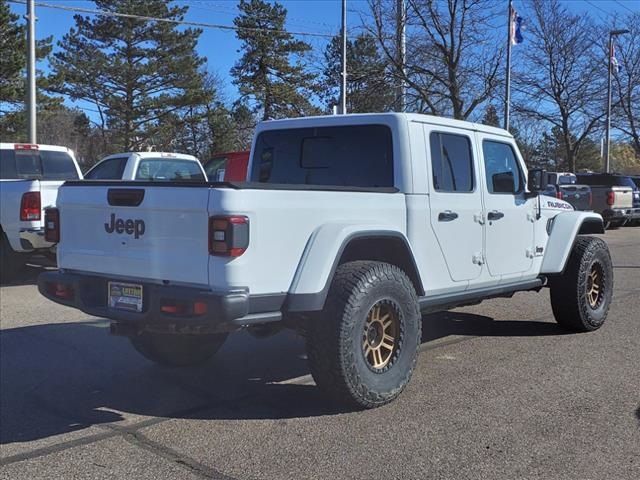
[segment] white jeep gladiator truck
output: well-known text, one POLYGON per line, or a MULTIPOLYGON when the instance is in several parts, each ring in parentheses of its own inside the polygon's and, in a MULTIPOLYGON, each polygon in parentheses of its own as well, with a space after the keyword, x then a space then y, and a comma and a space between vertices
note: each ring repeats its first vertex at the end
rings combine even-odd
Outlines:
POLYGON ((51 300, 112 321, 112 333, 126 335, 141 354, 157 363, 174 366, 201 363, 213 355, 231 331, 246 327, 261 334, 283 327, 295 328, 306 337, 310 370, 318 386, 337 401, 365 408, 379 407, 397 397, 411 378, 421 337, 421 314, 476 303, 484 299, 550 287, 553 312, 560 326, 576 331, 594 331, 604 323, 612 297, 613 269, 606 242, 586 234, 604 232, 600 214, 574 211, 568 203, 538 194, 547 186, 544 171, 528 172, 512 136, 504 130, 472 123, 422 115, 389 113, 317 117, 261 122, 253 142, 247 182, 186 184, 94 181, 69 182, 62 187, 57 208, 48 212, 47 234, 58 243, 59 271, 40 274, 39 291, 51 300))
POLYGON ((49 206, 55 206, 58 189, 65 180, 83 178, 72 151, 65 147, 60 146, 28 144, 0 143, 0 276, 3 281, 11 281, 33 255, 52 254, 53 244, 44 239, 44 209, 49 206))
POLYGON ((205 170, 199 160, 194 156, 185 154, 165 152, 127 152, 109 155, 103 159, 86 172, 84 178, 94 180, 128 180, 151 181, 192 181, 201 182, 206 180, 205 170))

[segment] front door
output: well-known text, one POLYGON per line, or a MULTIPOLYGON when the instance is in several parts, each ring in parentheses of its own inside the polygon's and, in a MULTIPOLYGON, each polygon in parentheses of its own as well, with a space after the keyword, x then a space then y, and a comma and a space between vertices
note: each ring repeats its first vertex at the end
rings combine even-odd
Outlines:
POLYGON ((491 276, 517 277, 531 268, 533 257, 535 211, 535 199, 525 197, 525 180, 522 164, 518 158, 514 144, 507 140, 503 141, 479 134, 478 137, 484 160, 485 206, 486 227, 485 232, 485 253, 487 266, 491 276))

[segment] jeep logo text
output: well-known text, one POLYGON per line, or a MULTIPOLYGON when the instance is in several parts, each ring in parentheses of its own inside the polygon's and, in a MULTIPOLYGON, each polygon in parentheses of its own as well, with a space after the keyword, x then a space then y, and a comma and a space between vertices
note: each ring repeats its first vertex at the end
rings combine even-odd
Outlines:
POLYGON ((136 240, 145 233, 145 222, 141 220, 126 219, 126 220, 120 218, 116 219, 116 216, 113 212, 110 217, 110 222, 104 224, 105 231, 110 234, 114 232, 118 234, 127 233, 125 234, 133 235, 136 240))

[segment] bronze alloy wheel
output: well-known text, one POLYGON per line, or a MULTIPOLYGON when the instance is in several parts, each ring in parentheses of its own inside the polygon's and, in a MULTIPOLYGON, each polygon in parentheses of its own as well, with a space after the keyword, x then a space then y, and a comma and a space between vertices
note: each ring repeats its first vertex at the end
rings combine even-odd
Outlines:
POLYGON ((591 268, 591 270, 587 278, 587 282, 586 295, 589 306, 593 309, 597 309, 600 305, 604 296, 604 274, 602 266, 598 263, 594 263, 591 268))
POLYGON ((397 349, 399 338, 399 314, 392 303, 383 300, 375 304, 368 313, 364 327, 363 336, 363 354, 369 366, 375 370, 380 370, 388 365, 397 349))

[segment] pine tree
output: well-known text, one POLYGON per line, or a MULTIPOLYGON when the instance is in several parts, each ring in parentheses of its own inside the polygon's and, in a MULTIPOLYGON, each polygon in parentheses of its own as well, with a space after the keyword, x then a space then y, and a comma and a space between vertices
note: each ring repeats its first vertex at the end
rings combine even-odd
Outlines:
POLYGON ((481 121, 483 124, 496 127, 500 127, 500 123, 496 107, 492 104, 489 104, 486 109, 483 117, 481 121))
MULTIPOLYGON (((62 50, 54 54, 52 67, 55 72, 59 90, 73 99, 81 99, 96 104, 104 137, 108 129, 118 149, 132 150, 141 148, 159 130, 162 120, 172 113, 196 102, 197 97, 202 94, 201 77, 198 70, 205 60, 197 55, 195 48, 201 29, 178 29, 174 23, 111 16, 87 17, 75 15, 75 25, 59 44, 62 50)), ((98 9, 110 12, 141 15, 179 21, 183 19, 189 7, 173 6, 169 0, 94 0, 98 9)))
MULTIPOLYGON (((395 94, 392 81, 387 78, 387 70, 388 66, 378 49, 375 37, 367 33, 358 35, 354 41, 347 39, 347 111, 351 113, 382 112, 390 110, 395 102, 395 94)), ((327 46, 324 53, 326 67, 324 71, 323 92, 322 97, 329 111, 333 105, 340 105, 340 91, 342 67, 341 63, 342 55, 342 36, 335 36, 327 46)))
POLYGON ((311 49, 310 45, 302 41, 296 40, 288 33, 284 32, 287 10, 279 3, 269 3, 263 0, 240 0, 239 7, 240 13, 234 20, 234 24, 238 27, 237 36, 242 42, 242 57, 230 71, 241 94, 241 102, 251 100, 255 111, 261 113, 262 119, 268 119, 312 114, 315 110, 309 101, 313 75, 305 71, 302 61, 303 55, 311 49))
MULTIPOLYGON (((12 13, 6 1, 0 0, 0 138, 6 141, 22 142, 27 141, 27 118, 25 106, 26 92, 26 76, 27 54, 26 28, 24 24, 19 22, 19 16, 12 13)), ((38 110, 54 109, 59 108, 61 99, 48 96, 45 92, 48 87, 47 78, 37 71, 36 85, 37 89, 37 106, 38 110)), ((52 36, 36 42, 36 56, 38 60, 45 58, 51 53, 52 36)))
MULTIPOLYGON (((25 103, 25 75, 27 59, 26 26, 18 22, 19 16, 12 13, 6 0, 0 0, 0 53, 0 98, 0 102, 14 105, 25 103)), ((47 57, 51 51, 51 45, 52 37, 48 37, 36 42, 36 58, 39 60, 47 57)), ((43 78, 38 78, 38 86, 43 86, 43 78)), ((3 112, 8 107, 2 107, 3 112)))

